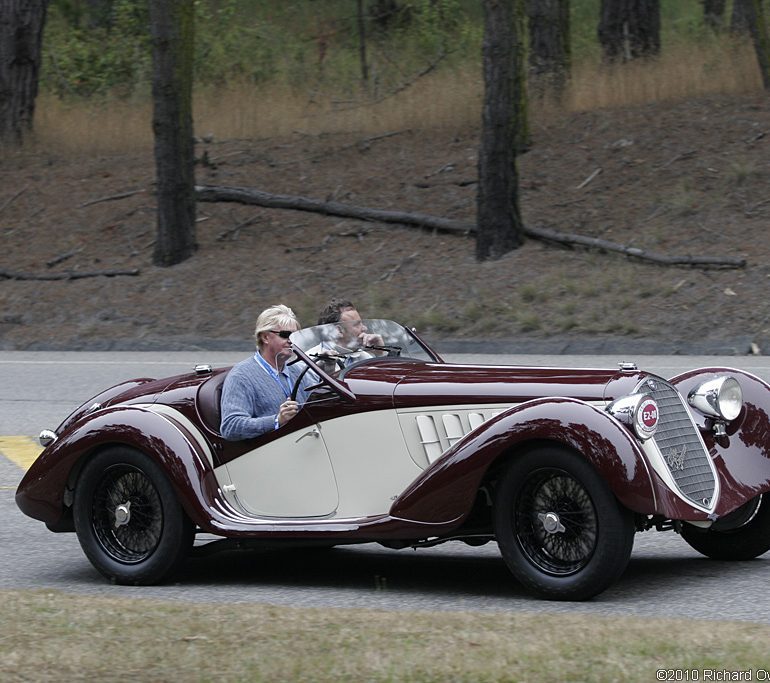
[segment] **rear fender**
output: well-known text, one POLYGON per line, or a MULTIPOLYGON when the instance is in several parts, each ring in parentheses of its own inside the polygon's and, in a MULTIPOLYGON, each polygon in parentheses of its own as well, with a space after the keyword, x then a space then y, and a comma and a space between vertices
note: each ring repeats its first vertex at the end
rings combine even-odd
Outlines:
POLYGON ((16 503, 24 513, 55 527, 65 514, 65 492, 68 486, 73 487, 80 470, 88 458, 107 447, 119 445, 134 448, 146 454, 162 467, 176 491, 179 500, 191 520, 200 526, 208 526, 211 517, 207 510, 213 502, 217 486, 211 463, 210 456, 200 435, 191 433, 193 426, 180 415, 175 419, 174 411, 166 408, 166 414, 155 413, 152 406, 121 406, 97 412, 74 425, 43 451, 24 476, 16 493, 16 503))
POLYGON ((546 442, 571 449, 589 461, 601 475, 622 504, 633 511, 648 514, 654 511, 655 499, 647 463, 636 441, 622 425, 601 409, 582 401, 568 398, 549 398, 531 401, 515 407, 486 422, 448 450, 426 470, 393 504, 390 513, 393 517, 429 523, 445 523, 461 520, 470 510, 486 474, 493 466, 524 451, 529 445, 546 442))

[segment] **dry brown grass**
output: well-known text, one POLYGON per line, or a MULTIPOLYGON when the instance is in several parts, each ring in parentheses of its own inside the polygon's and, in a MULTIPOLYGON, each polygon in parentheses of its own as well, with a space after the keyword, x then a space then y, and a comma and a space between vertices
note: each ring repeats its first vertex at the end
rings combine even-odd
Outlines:
POLYGON ((641 61, 610 67, 601 64, 586 62, 576 66, 569 101, 571 111, 585 111, 597 109, 632 106, 644 103, 683 100, 704 95, 744 93, 760 90, 763 85, 751 45, 725 40, 702 46, 690 44, 675 45, 668 48, 660 59, 650 62, 641 61))
MULTIPOLYGON (((388 130, 462 128, 479 123, 482 85, 478 64, 459 69, 431 74, 396 95, 379 101, 341 99, 333 95, 299 91, 278 85, 259 87, 239 85, 197 93, 195 100, 195 128, 199 135, 213 135, 217 140, 274 137, 300 131, 309 134, 355 132, 374 135, 388 130)), ((609 67, 591 61, 576 65, 565 105, 570 112, 695 97, 704 94, 753 92, 762 86, 751 45, 723 41, 703 46, 671 46, 659 60, 609 67)), ((66 104, 49 95, 39 99, 35 130, 39 148, 67 153, 109 153, 151 146, 151 104, 146 101, 66 104)), ((556 113, 555 106, 533 101, 532 119, 547 120, 556 113)))
POLYGON ((0 616, 0 667, 4 681, 120 680, 124 677, 150 681, 469 681, 655 681, 657 669, 698 669, 703 679, 703 669, 753 671, 767 669, 768 626, 744 623, 516 613, 422 612, 390 612, 354 609, 300 609, 257 604, 212 605, 87 597, 41 592, 0 592, 4 607, 0 616), (686 648, 681 640, 671 634, 686 634, 686 648))

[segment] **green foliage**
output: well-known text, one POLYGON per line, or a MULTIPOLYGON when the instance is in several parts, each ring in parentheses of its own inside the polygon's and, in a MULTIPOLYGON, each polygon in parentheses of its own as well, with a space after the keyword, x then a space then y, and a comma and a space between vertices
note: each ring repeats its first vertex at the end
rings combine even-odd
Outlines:
POLYGON ((149 82, 151 57, 147 10, 146 4, 132 0, 115 0, 112 5, 111 21, 106 25, 89 26, 81 24, 81 17, 72 13, 69 3, 54 3, 49 14, 44 36, 43 49, 42 87, 61 96, 69 95, 87 97, 111 91, 127 96, 149 82))
POLYGON ((229 79, 245 80, 251 82, 261 82, 274 76, 280 47, 278 41, 270 41, 270 35, 276 33, 268 23, 251 26, 244 21, 239 9, 240 3, 236 0, 225 0, 219 3, 214 3, 196 0, 196 41, 195 72, 198 82, 218 85, 229 79))
MULTIPOLYGON (((661 41, 663 50, 675 43, 714 40, 713 32, 707 29, 703 20, 703 6, 701 0, 677 0, 673 2, 662 0, 661 5, 661 41)), ((571 22, 573 55, 576 60, 598 58, 600 50, 597 40, 597 28, 601 0, 571 0, 571 22)))
MULTIPOLYGON (((195 0, 196 21, 195 58, 196 84, 221 86, 234 82, 280 81, 297 88, 351 92, 361 86, 360 40, 355 0, 195 0)), ((71 0, 52 1, 43 46, 42 88, 61 97, 126 96, 147 94, 151 78, 151 52, 146 0, 104 0, 100 16, 91 16, 82 4, 71 0)), ((441 59, 443 64, 472 55, 477 58, 481 41, 476 4, 461 0, 398 0, 398 21, 384 23, 370 10, 365 17, 367 62, 378 93, 396 89, 441 59)), ((363 4, 368 11, 375 7, 372 2, 363 4)))
MULTIPOLYGON (((258 83, 279 82, 310 93, 359 94, 362 84, 361 44, 356 0, 196 0, 195 80, 198 86, 220 86, 236 82, 258 83)), ((42 89, 62 97, 119 96, 147 95, 151 76, 151 57, 147 8, 149 0, 103 0, 98 4, 67 0, 52 0, 43 43, 42 89)), ((483 30, 482 4, 477 0, 363 0, 368 93, 378 98, 404 88, 424 73, 435 68, 452 68, 479 63, 483 30), (392 14, 382 14, 390 6, 392 14)), ((713 41, 716 37, 704 27, 701 0, 679 0, 661 3, 663 50, 676 43, 713 41)), ((571 33, 573 61, 599 58, 596 34, 600 0, 571 0, 571 33)))

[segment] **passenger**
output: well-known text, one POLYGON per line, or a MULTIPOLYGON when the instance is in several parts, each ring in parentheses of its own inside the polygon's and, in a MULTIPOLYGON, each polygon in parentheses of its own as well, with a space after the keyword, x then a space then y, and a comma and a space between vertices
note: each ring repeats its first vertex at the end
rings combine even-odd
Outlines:
MULTIPOLYGON (((234 440, 249 439, 279 428, 296 415, 300 404, 290 398, 292 389, 305 366, 299 363, 286 367, 286 360, 292 355, 289 335, 301 327, 295 313, 285 305, 275 305, 263 311, 257 319, 254 335, 258 351, 253 356, 233 366, 224 383, 221 400, 221 423, 220 432, 225 439, 234 440)), ((301 403, 306 397, 305 387, 312 383, 312 377, 305 376, 297 396, 301 403)))
POLYGON ((370 351, 364 347, 375 347, 384 345, 381 335, 369 333, 353 303, 348 300, 334 297, 319 315, 318 325, 331 324, 337 324, 339 333, 338 337, 332 341, 325 340, 307 352, 310 356, 328 356, 345 357, 339 359, 343 367, 360 360, 369 358, 386 353, 380 350, 370 351))

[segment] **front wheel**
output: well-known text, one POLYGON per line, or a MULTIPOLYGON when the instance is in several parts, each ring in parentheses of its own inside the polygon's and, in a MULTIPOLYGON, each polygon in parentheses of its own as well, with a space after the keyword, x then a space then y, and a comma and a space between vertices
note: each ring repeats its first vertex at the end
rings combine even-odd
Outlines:
POLYGON ((763 554, 770 550, 770 497, 766 494, 761 494, 734 512, 737 526, 727 529, 720 519, 710 529, 704 529, 687 524, 682 525, 681 535, 690 546, 700 553, 712 559, 732 561, 750 560, 763 554))
POLYGON ((605 590, 620 577, 629 560, 635 531, 632 514, 620 506, 605 482, 581 456, 564 449, 548 447, 535 450, 519 457, 510 464, 498 483, 495 507, 495 530, 501 553, 511 572, 528 589, 547 599, 564 600, 586 600, 605 590))
POLYGON ((98 571, 115 583, 142 585, 157 583, 167 577, 191 549, 195 529, 178 502, 171 485, 161 468, 144 453, 125 447, 112 447, 94 456, 83 469, 75 491, 74 518, 78 539, 85 554, 98 571))

